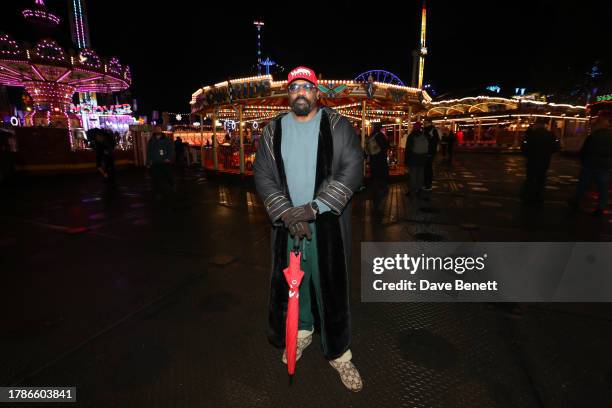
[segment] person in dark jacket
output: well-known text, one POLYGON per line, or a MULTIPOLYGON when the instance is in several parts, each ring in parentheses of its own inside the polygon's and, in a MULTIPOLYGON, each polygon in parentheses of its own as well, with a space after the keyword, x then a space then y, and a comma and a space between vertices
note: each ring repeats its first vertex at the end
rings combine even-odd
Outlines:
POLYGON ((527 159, 526 164, 526 179, 523 187, 522 196, 523 203, 528 205, 533 204, 537 204, 541 202, 546 182, 547 174, 550 164, 551 156, 556 152, 560 150, 559 140, 546 127, 547 118, 538 118, 536 121, 526 132, 521 148, 527 159))
POLYGON ((388 182, 389 172, 387 158, 389 144, 385 132, 380 123, 375 123, 373 127, 373 132, 372 134, 366 143, 367 151, 369 158, 372 181, 373 194, 375 203, 376 207, 379 201, 388 192, 388 182))
MULTIPOLYGON (((359 373, 352 361, 351 340, 349 279, 352 241, 351 232, 351 197, 361 185, 363 174, 363 150, 348 119, 331 109, 318 106, 318 81, 314 71, 305 67, 297 67, 288 74, 288 98, 291 112, 277 116, 264 129, 253 167, 255 185, 272 225, 271 243, 272 265, 268 311, 268 340, 276 347, 285 348, 285 327, 288 298, 288 286, 282 270, 287 267, 291 249, 296 244, 302 247, 301 267, 305 274, 299 289, 299 316, 296 358, 300 358, 304 349, 311 343, 315 326, 320 327, 322 350, 330 365, 337 371, 344 386, 353 392, 361 391, 363 384, 359 373)), ((281 361, 286 362, 286 354, 281 361)))
POLYGON ((183 141, 181 137, 177 137, 174 143, 175 161, 175 165, 180 168, 183 168, 185 165, 185 147, 183 141))
POLYGON ((448 135, 450 131, 448 129, 444 129, 444 130, 440 136, 440 141, 439 146, 440 144, 440 149, 443 161, 446 160, 447 149, 448 145, 448 135))
POLYGON ((429 143, 422 129, 420 122, 416 122, 406 140, 405 151, 405 164, 407 169, 409 169, 409 183, 407 195, 415 198, 421 195, 424 184, 424 179, 425 167, 427 163, 429 151, 429 143))
POLYGON ((423 130, 426 137, 427 137, 429 149, 426 163, 424 169, 424 183, 423 190, 428 192, 432 190, 433 174, 433 166, 438 147, 440 140, 439 134, 433 123, 429 118, 424 121, 425 126, 423 130))
POLYGON ((115 144, 111 133, 100 129, 92 129, 92 133, 94 134, 94 150, 96 154, 96 167, 99 172, 107 183, 112 184, 115 180, 114 150, 115 144))
POLYGON ((160 131, 155 131, 153 135, 149 140, 147 146, 147 165, 151 170, 151 175, 153 183, 153 190, 156 198, 159 199, 168 193, 173 183, 171 163, 174 157, 174 143, 160 131))
POLYGON ((577 190, 574 197, 568 201, 570 205, 577 210, 581 200, 593 181, 597 186, 599 197, 597 208, 593 212, 593 216, 598 217, 603 216, 607 202, 610 174, 612 167, 612 132, 610 128, 612 118, 605 116, 599 116, 593 125, 593 131, 586 139, 580 152, 582 166, 577 190))
POLYGON ((456 141, 457 137, 453 131, 449 130, 447 137, 447 151, 448 155, 447 162, 450 165, 452 165, 453 158, 454 152, 454 148, 456 141))

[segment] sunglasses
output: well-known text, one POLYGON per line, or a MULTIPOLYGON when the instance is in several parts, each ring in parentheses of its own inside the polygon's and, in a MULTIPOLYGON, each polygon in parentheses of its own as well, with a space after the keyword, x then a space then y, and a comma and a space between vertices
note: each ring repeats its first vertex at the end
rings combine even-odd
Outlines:
POLYGON ((316 85, 309 83, 299 84, 293 83, 288 86, 288 89, 290 93, 295 93, 299 91, 299 89, 303 89, 307 92, 312 92, 316 89, 317 89, 316 85))

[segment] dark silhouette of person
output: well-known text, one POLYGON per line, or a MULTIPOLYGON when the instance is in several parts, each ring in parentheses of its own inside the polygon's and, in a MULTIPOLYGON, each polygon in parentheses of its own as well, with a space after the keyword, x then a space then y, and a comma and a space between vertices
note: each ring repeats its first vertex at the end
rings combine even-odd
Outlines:
POLYGON ((432 188, 433 178, 433 166, 439 143, 440 139, 439 134, 433 123, 429 118, 424 121, 424 126, 423 131, 428 141, 428 155, 427 160, 425 164, 424 171, 424 183, 423 190, 430 192, 432 188))
POLYGON ((576 192, 573 198, 568 201, 570 205, 577 210, 581 200, 593 181, 598 188, 598 206, 593 212, 593 216, 598 217, 603 216, 607 201, 610 177, 610 173, 612 169, 612 131, 610 128, 612 121, 612 117, 600 115, 593 125, 593 130, 586 139, 580 152, 580 156, 582 165, 579 181, 576 192))
POLYGON ((366 152, 369 157, 373 193, 375 205, 376 207, 381 199, 388 191, 388 184, 389 172, 387 159, 387 155, 389 144, 384 129, 380 123, 375 123, 373 127, 373 132, 367 142, 366 147, 368 147, 366 152))
POLYGON ((546 181, 551 158, 554 153, 560 150, 560 143, 553 133, 546 128, 547 118, 538 118, 534 124, 527 130, 521 148, 527 159, 526 166, 526 178, 522 193, 522 199, 523 203, 528 205, 541 203, 546 181))

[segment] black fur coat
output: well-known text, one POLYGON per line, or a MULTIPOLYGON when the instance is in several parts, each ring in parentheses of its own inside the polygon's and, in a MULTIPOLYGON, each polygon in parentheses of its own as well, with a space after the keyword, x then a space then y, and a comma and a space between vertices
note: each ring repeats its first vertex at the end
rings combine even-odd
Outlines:
MULTIPOLYGON (((322 113, 318 144, 315 189, 313 196, 326 204, 332 210, 317 216, 315 223, 317 231, 317 245, 321 286, 321 296, 327 347, 324 351, 326 358, 334 359, 342 355, 350 346, 351 332, 349 298, 349 269, 351 254, 351 196, 361 186, 363 171, 363 153, 358 136, 347 119, 329 108, 322 108, 322 113)), ((268 317, 268 339, 275 346, 283 349, 285 340, 285 324, 288 299, 288 287, 282 271, 288 266, 287 251, 288 230, 283 226, 281 215, 293 206, 289 195, 281 152, 282 131, 281 114, 267 125, 263 132, 253 167, 256 187, 272 223, 271 245, 272 251, 272 265, 268 317)))

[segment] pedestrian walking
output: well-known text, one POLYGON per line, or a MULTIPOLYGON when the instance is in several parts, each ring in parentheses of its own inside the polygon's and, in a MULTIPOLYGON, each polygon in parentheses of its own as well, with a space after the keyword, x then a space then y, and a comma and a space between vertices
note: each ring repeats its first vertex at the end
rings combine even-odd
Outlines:
POLYGON ((105 182, 110 185, 114 184, 115 180, 115 174, 114 151, 115 145, 112 133, 99 129, 92 129, 94 136, 94 149, 96 156, 96 167, 98 171, 102 176, 105 182))

